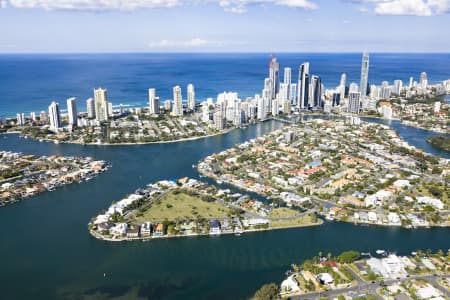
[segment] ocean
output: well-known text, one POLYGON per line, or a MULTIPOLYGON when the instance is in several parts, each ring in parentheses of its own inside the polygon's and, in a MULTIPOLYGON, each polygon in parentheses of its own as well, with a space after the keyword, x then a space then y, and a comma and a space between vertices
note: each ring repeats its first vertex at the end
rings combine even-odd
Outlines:
MULTIPOLYGON (((264 78, 268 76, 268 64, 272 54, 264 53, 234 54, 50 54, 28 55, 0 55, 0 116, 14 117, 16 113, 46 110, 51 101, 59 101, 62 109, 66 108, 65 100, 70 97, 78 97, 78 111, 85 111, 85 100, 93 95, 93 88, 98 87, 107 88, 110 101, 115 105, 144 106, 147 102, 148 88, 155 87, 161 100, 172 99, 172 87, 179 84, 183 89, 183 94, 185 98, 187 83, 195 84, 197 101, 201 101, 209 97, 216 98, 217 94, 226 91, 235 91, 243 98, 262 92, 264 78)), ((407 84, 411 75, 417 80, 422 70, 428 73, 429 82, 434 83, 450 78, 450 54, 383 54, 375 53, 370 55, 369 83, 374 84, 401 79, 407 84)), ((280 64, 280 74, 282 78, 284 67, 291 67, 293 83, 297 80, 299 64, 310 61, 310 72, 320 76, 326 88, 333 88, 339 84, 341 73, 346 72, 348 82, 360 82, 361 53, 344 54, 322 53, 318 54, 298 53, 283 53, 276 56, 280 64)))

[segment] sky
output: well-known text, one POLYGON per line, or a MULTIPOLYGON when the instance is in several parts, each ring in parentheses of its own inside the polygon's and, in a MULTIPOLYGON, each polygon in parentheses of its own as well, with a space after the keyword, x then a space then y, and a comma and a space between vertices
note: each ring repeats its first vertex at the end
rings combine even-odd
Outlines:
POLYGON ((450 0, 216 0, 0 0, 0 53, 89 53, 124 52, 362 52, 450 52, 449 30, 450 26, 450 0))

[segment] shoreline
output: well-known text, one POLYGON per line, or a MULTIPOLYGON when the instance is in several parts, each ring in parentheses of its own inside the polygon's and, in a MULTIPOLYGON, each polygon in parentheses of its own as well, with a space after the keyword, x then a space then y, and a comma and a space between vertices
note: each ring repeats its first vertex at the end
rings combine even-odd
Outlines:
MULTIPOLYGON (((125 237, 118 239, 104 237, 104 236, 97 233, 93 230, 89 229, 90 235, 99 240, 111 242, 118 242, 141 241, 143 242, 155 239, 173 239, 180 238, 203 237, 219 237, 223 235, 236 235, 236 232, 221 232, 221 234, 216 235, 212 235, 208 233, 197 233, 185 235, 173 235, 157 236, 137 237, 133 238, 129 237, 125 237)), ((251 233, 264 232, 268 231, 289 229, 296 228, 301 228, 319 226, 323 225, 326 222, 319 218, 318 217, 318 222, 314 223, 297 225, 292 225, 288 226, 267 228, 253 229, 245 229, 239 234, 242 235, 245 233, 251 233)))

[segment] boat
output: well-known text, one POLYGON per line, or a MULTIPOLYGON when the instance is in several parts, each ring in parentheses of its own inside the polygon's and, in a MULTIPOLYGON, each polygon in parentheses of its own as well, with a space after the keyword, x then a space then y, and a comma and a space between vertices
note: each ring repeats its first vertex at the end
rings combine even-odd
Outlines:
POLYGON ((330 216, 326 216, 325 219, 329 221, 334 221, 334 218, 330 216))
POLYGON ((377 250, 376 249, 376 253, 379 255, 382 255, 386 253, 386 251, 384 250, 379 250, 381 249, 377 250))
POLYGON ((217 180, 215 181, 219 184, 223 184, 223 181, 219 180, 217 180))
POLYGON ((54 140, 54 144, 59 144, 59 141, 58 140, 54 140))
POLYGON ((193 169, 196 167, 194 163, 192 166, 193 169))

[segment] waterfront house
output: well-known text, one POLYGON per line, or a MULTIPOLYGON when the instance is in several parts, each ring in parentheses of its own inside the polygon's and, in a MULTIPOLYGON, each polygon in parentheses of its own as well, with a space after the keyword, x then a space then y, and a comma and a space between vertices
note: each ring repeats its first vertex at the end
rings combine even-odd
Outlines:
POLYGON ((219 221, 217 220, 211 220, 209 224, 210 225, 210 229, 209 234, 212 235, 220 235, 221 233, 221 225, 219 221))
POLYGON ((162 223, 158 223, 156 226, 156 227, 153 234, 155 236, 163 236, 164 232, 164 225, 162 223))
POLYGON ((281 289, 280 287, 281 293, 282 294, 293 293, 301 291, 300 290, 300 288, 296 279, 295 278, 295 274, 294 274, 290 276, 281 283, 281 289))
POLYGON ((127 235, 126 233, 127 238, 138 238, 140 234, 140 226, 134 226, 136 227, 130 227, 127 231, 127 235))
POLYGON ((144 236, 150 236, 152 231, 152 223, 150 222, 144 222, 141 226, 141 235, 144 236))
POLYGON ((333 283, 334 281, 332 276, 328 273, 320 273, 317 277, 317 278, 322 285, 329 285, 333 283))

